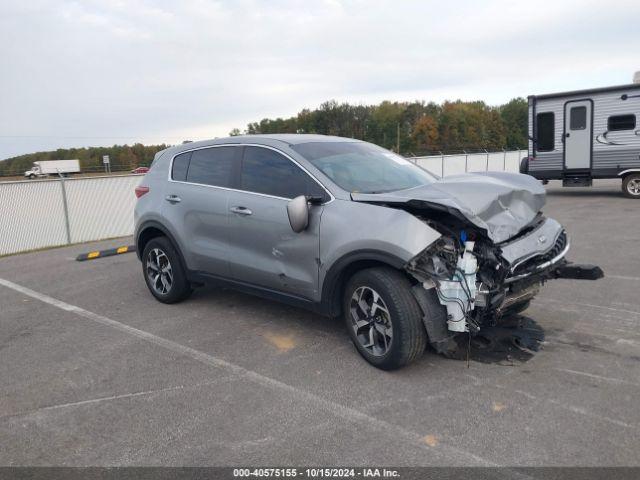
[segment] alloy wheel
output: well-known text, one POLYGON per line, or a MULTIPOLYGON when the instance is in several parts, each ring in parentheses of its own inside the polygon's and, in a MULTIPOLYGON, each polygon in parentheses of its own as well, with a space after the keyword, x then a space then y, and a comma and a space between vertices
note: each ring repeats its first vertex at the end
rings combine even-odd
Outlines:
POLYGON ((393 332, 390 313, 384 301, 378 293, 370 287, 362 286, 355 290, 350 301, 350 313, 351 323, 357 340, 363 348, 376 357, 384 356, 388 352, 392 342, 393 332))
POLYGON ((146 271, 150 284, 155 292, 162 295, 168 294, 172 287, 173 283, 173 274, 171 264, 165 252, 158 248, 155 248, 149 251, 146 261, 146 271))

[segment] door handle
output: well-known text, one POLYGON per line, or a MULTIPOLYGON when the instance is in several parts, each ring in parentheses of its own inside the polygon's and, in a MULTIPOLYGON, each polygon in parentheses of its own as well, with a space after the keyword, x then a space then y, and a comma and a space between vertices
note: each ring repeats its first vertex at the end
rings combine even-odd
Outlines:
POLYGON ((165 200, 173 204, 178 203, 181 201, 181 198, 176 195, 167 195, 165 198, 165 200))
POLYGON ((570 137, 570 133, 566 133, 565 135, 567 138, 570 137))
POLYGON ((241 206, 235 206, 230 208, 230 212, 238 214, 244 216, 252 215, 252 211, 249 209, 245 207, 241 206))

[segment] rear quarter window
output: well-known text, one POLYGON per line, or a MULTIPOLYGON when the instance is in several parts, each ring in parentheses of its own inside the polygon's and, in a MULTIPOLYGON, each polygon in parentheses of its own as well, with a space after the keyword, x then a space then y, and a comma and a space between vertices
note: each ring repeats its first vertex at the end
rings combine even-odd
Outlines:
POLYGON ((191 156, 191 152, 187 152, 176 156, 173 161, 172 170, 172 179, 178 181, 186 181, 188 168, 189 168, 189 163, 191 156))

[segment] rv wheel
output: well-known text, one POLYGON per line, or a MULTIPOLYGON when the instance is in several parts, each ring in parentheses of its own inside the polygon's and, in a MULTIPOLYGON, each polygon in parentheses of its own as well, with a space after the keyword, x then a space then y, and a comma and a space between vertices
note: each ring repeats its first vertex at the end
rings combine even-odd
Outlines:
POLYGON ((634 173, 628 175, 624 177, 622 184, 622 190, 625 196, 636 199, 640 198, 640 173, 634 173))

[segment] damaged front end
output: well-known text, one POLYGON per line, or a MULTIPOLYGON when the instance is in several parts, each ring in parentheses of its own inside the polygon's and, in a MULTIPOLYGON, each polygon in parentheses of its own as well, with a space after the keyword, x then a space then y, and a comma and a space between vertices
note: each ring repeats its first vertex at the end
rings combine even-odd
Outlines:
POLYGON ((414 287, 414 292, 425 313, 425 325, 432 345, 441 353, 447 353, 451 348, 451 339, 464 331, 475 336, 483 327, 496 325, 501 319, 524 310, 548 279, 565 278, 598 279, 604 275, 598 267, 573 265, 565 259, 570 246, 568 237, 562 226, 554 220, 539 215, 513 238, 498 244, 494 243, 482 230, 451 217, 446 222, 422 218, 427 223, 442 234, 441 238, 415 257, 406 266, 406 270, 420 283, 414 287), (439 314, 427 306, 434 303, 434 297, 443 308, 439 314))
POLYGON ((424 321, 430 341, 437 351, 446 353, 451 345, 451 339, 465 332, 476 335, 484 326, 494 326, 501 318, 523 311, 545 282, 555 278, 598 279, 604 275, 598 266, 572 264, 565 259, 570 246, 568 235, 558 222, 540 214, 547 194, 541 184, 531 176, 502 172, 484 172, 445 177, 427 185, 401 191, 376 194, 352 193, 352 200, 401 209, 411 214, 439 233, 441 237, 409 261, 404 267, 418 282, 412 289, 424 313, 424 321))

